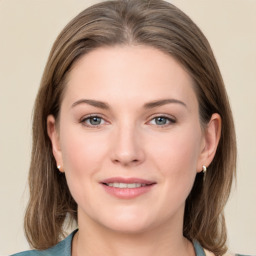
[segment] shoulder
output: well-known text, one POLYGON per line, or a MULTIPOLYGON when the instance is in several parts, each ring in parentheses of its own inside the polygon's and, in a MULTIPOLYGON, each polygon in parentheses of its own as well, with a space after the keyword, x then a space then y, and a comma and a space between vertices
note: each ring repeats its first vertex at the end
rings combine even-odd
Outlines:
POLYGON ((71 256, 71 249, 72 241, 73 237, 77 230, 76 230, 73 232, 66 238, 53 247, 46 250, 38 251, 40 250, 34 250, 26 251, 11 255, 12 256, 54 256, 58 255, 67 256, 71 256))
POLYGON ((34 251, 23 251, 25 252, 16 253, 9 256, 28 256, 37 255, 33 253, 35 252, 34 251))
MULTIPOLYGON (((198 241, 193 241, 194 249, 195 247, 196 256, 215 256, 215 254, 214 253, 209 251, 201 246, 198 241)), ((235 256, 234 254, 226 253, 222 256, 235 256)))

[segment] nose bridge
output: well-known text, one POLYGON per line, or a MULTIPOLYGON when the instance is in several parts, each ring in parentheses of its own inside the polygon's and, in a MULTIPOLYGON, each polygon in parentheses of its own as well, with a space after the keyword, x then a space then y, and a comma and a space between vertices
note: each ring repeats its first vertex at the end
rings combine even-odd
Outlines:
POLYGON ((139 127, 135 124, 126 120, 126 121, 117 125, 114 133, 112 153, 112 161, 125 165, 131 165, 141 163, 144 159, 145 155, 144 154, 143 146, 141 142, 141 135, 139 129, 139 127))

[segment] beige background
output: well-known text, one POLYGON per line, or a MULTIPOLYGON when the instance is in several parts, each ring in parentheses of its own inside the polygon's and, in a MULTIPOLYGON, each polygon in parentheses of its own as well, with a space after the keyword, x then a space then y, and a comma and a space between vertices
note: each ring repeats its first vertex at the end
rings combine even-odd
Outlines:
MULTIPOLYGON (((0 217, 0 255, 6 255, 29 248, 23 235, 22 220, 27 199, 27 190, 26 183, 31 145, 31 114, 34 100, 45 63, 51 46, 56 36, 68 21, 84 8, 98 1, 66 0, 0 0, 0 164, 0 200, 1 204, 0 217)), ((229 236, 229 247, 233 251, 256 255, 256 98, 256 0, 177 0, 172 2, 188 14, 199 26, 207 36, 212 46, 221 69, 233 109, 237 133, 238 145, 238 176, 237 186, 226 208, 226 213, 229 236)))

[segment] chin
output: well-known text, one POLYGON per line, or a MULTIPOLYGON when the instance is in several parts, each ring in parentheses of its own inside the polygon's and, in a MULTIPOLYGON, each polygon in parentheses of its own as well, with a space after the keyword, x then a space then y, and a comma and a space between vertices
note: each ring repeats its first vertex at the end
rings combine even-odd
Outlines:
POLYGON ((104 226, 113 231, 114 231, 126 234, 132 234, 141 233, 146 231, 150 229, 153 225, 152 220, 151 222, 149 216, 141 214, 131 213, 125 213, 114 216, 113 215, 110 219, 108 218, 104 220, 105 224, 104 226))
POLYGON ((126 221, 126 223, 113 223, 113 225, 109 225, 111 223, 108 223, 108 226, 107 228, 115 232, 117 232, 121 234, 125 234, 127 235, 132 234, 132 235, 136 234, 140 234, 144 232, 145 232, 150 229, 149 226, 150 225, 146 225, 139 223, 133 223, 126 221))

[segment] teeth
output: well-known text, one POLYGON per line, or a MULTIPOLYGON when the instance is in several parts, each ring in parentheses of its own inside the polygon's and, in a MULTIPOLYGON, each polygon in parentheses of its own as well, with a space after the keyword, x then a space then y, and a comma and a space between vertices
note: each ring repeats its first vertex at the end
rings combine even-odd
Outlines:
POLYGON ((120 188, 135 188, 142 187, 146 186, 146 184, 134 183, 107 183, 105 184, 111 187, 120 188))

